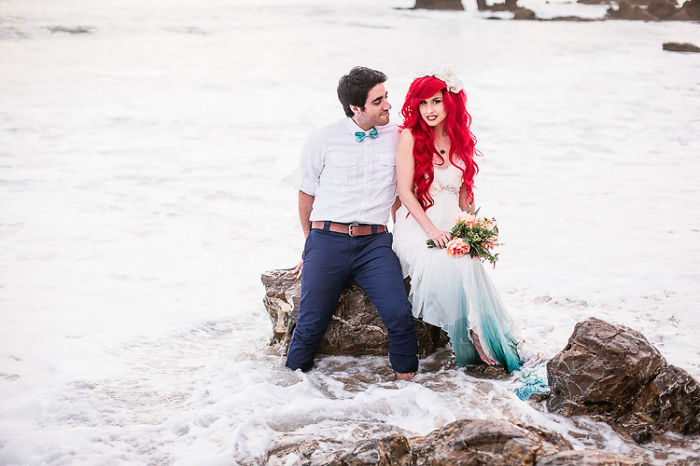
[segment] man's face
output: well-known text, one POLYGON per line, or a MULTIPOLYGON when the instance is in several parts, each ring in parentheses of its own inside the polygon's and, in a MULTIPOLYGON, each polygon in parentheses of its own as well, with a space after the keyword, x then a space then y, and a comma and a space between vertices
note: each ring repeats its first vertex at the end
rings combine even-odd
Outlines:
POLYGON ((363 109, 355 106, 350 106, 354 113, 353 119, 362 129, 367 130, 375 126, 383 126, 389 123, 390 118, 389 111, 392 108, 387 98, 388 94, 385 89, 383 83, 379 83, 369 90, 366 102, 363 109))

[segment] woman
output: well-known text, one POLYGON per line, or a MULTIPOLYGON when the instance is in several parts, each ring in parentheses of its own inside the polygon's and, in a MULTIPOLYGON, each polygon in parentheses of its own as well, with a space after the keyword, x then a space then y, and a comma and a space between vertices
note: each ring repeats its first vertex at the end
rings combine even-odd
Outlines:
POLYGON ((429 323, 442 327, 450 336, 457 366, 481 363, 492 365, 500 364, 510 372, 519 369, 522 363, 517 351, 517 343, 511 321, 493 285, 479 260, 468 255, 458 258, 449 257, 443 249, 451 238, 449 231, 454 225, 457 214, 474 205, 473 180, 478 169, 474 160, 476 139, 470 130, 471 118, 466 109, 466 97, 460 83, 450 74, 419 77, 411 84, 401 112, 404 118, 403 129, 399 141, 396 159, 399 195, 402 205, 396 214, 393 247, 401 262, 404 276, 411 276, 410 298, 414 315, 429 323), (432 239, 439 248, 427 249, 426 239, 432 239))

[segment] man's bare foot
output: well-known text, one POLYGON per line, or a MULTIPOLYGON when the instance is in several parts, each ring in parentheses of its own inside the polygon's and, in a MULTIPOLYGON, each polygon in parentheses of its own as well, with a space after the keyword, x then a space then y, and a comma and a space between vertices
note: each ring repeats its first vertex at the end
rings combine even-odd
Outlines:
POLYGON ((470 329, 470 336, 472 337, 473 343, 481 360, 488 365, 498 365, 498 362, 488 357, 485 353, 481 345, 478 335, 470 329))
POLYGON ((411 381, 414 377, 416 373, 415 372, 405 373, 400 373, 396 372, 395 375, 396 375, 396 379, 399 380, 411 381))

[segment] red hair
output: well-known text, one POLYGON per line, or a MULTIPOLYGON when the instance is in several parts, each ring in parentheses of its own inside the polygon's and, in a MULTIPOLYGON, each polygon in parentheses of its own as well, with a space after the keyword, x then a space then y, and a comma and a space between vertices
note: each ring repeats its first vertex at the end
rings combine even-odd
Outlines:
POLYGON ((434 147, 435 139, 433 128, 426 124, 420 114, 419 107, 420 102, 429 98, 440 90, 443 96, 443 104, 447 114, 443 124, 450 141, 449 161, 462 171, 462 180, 468 194, 468 201, 473 200, 473 191, 474 177, 479 169, 473 157, 482 154, 475 148, 476 139, 470 129, 471 117, 466 109, 466 94, 462 89, 457 93, 449 91, 445 82, 433 76, 425 76, 415 79, 411 84, 401 111, 404 121, 401 127, 410 129, 414 140, 413 153, 415 163, 414 178, 415 194, 424 209, 430 208, 435 203, 429 193, 429 189, 434 179, 433 155, 441 156, 434 147), (454 163, 456 159, 462 162, 461 166, 454 163))

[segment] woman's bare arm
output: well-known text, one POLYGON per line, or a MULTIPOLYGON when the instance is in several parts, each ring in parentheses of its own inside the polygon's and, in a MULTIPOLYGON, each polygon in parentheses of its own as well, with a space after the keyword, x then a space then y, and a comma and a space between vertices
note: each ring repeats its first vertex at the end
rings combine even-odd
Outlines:
POLYGON ((438 247, 444 247, 451 238, 449 233, 438 229, 432 222, 416 197, 414 193, 414 183, 415 163, 413 155, 413 137, 409 129, 404 129, 400 136, 397 151, 396 163, 397 175, 397 184, 399 195, 401 201, 423 229, 429 238, 433 240, 438 247))

